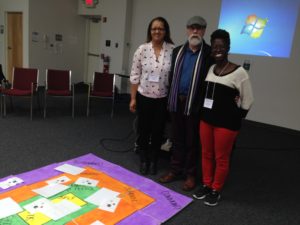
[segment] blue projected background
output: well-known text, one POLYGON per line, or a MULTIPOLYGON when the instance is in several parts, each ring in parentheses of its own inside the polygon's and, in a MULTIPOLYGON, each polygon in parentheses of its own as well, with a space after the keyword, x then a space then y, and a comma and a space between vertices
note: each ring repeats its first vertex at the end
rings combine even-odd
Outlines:
POLYGON ((222 3, 220 18, 219 23, 219 28, 227 30, 230 34, 231 38, 231 53, 266 56, 279 57, 288 57, 290 56, 297 19, 300 2, 300 0, 223 0, 222 3))

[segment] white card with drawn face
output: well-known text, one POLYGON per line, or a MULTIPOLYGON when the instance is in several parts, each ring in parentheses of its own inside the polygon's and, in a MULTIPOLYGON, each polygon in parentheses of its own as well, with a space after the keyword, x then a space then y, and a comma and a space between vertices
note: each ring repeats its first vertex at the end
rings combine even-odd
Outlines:
POLYGON ((97 191, 84 200, 95 205, 99 206, 103 203, 102 202, 108 199, 112 199, 117 198, 117 196, 121 193, 117 192, 116 192, 106 188, 101 188, 101 189, 97 191))
POLYGON ((76 182, 75 183, 75 184, 80 185, 88 186, 93 187, 97 186, 97 185, 99 182, 100 181, 88 178, 87 178, 82 177, 78 178, 76 182))
POLYGON ((114 213, 121 199, 117 197, 116 198, 108 199, 103 200, 100 205, 99 208, 99 209, 107 211, 114 213))
POLYGON ((43 211, 45 209, 49 208, 49 207, 51 203, 48 199, 44 198, 41 198, 29 204, 24 206, 23 208, 27 210, 30 214, 35 214, 35 213, 43 211))
POLYGON ((24 182, 23 180, 17 177, 12 177, 4 181, 0 182, 0 186, 2 189, 6 189, 16 185, 24 182))
POLYGON ((5 189, 6 189, 10 188, 9 183, 8 185, 7 179, 6 181, 0 182, 0 188, 5 189))
POLYGON ((23 180, 17 177, 13 177, 11 178, 10 178, 7 180, 10 186, 15 186, 16 185, 25 182, 23 180))
POLYGON ((23 207, 31 214, 34 214, 38 212, 43 214, 52 219, 53 220, 57 220, 80 209, 80 206, 77 205, 69 201, 65 200, 60 201, 60 202, 55 204, 45 198, 41 198, 23 207))
POLYGON ((62 177, 58 177, 54 179, 46 181, 48 184, 62 184, 71 180, 66 176, 60 176, 62 177))

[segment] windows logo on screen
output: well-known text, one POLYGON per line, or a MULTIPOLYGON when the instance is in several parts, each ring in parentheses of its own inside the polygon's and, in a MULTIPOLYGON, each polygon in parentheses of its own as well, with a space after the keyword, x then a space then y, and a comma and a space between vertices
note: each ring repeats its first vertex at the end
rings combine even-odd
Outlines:
POLYGON ((241 34, 246 34, 255 39, 260 38, 268 21, 268 19, 266 19, 258 18, 255 14, 253 15, 249 15, 246 20, 245 24, 242 29, 241 32, 241 34))

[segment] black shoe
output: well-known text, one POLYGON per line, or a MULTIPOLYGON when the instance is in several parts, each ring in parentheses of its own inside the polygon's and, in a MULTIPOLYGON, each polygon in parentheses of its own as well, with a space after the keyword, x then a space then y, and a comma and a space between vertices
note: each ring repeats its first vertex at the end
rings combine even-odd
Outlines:
POLYGON ((208 186, 204 185, 202 185, 193 195, 194 198, 200 200, 200 199, 204 199, 212 190, 208 186))
POLYGON ((149 169, 149 173, 152 175, 156 175, 157 173, 157 163, 151 162, 150 165, 149 169))
POLYGON ((147 163, 146 162, 142 162, 140 166, 140 173, 143 175, 147 175, 148 173, 149 167, 147 163))
POLYGON ((135 142, 134 145, 133 151, 137 154, 139 154, 140 150, 140 146, 136 143, 138 142, 135 142))
POLYGON ((218 205, 219 199, 220 201, 221 196, 219 192, 215 190, 212 190, 209 194, 205 196, 204 200, 204 204, 210 206, 214 206, 218 205))
POLYGON ((169 171, 168 173, 160 177, 159 180, 160 183, 169 183, 179 179, 179 176, 173 172, 169 171))

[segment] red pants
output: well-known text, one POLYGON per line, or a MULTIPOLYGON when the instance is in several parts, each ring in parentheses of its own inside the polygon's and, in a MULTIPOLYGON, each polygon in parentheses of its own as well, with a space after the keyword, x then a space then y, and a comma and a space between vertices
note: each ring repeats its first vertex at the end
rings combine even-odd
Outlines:
POLYGON ((200 125, 200 137, 202 148, 202 170, 203 184, 217 191, 221 191, 227 177, 229 170, 229 165, 230 157, 233 145, 235 141, 238 131, 234 131, 224 128, 216 127, 209 124, 201 120, 200 125))

